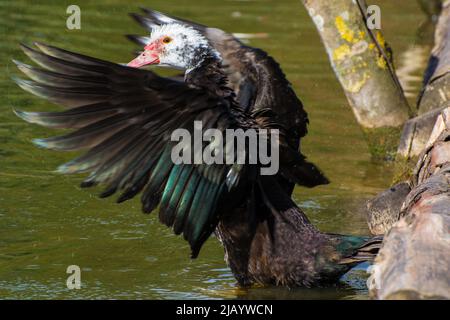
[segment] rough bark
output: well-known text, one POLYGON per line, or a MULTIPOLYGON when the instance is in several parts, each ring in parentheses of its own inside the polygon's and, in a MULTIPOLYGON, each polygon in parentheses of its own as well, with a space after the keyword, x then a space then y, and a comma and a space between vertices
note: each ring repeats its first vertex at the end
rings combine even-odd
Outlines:
POLYGON ((304 5, 315 24, 324 44, 332 66, 359 123, 367 134, 372 153, 383 156, 388 152, 395 151, 400 133, 400 127, 409 119, 410 111, 407 101, 394 71, 390 52, 380 30, 371 30, 367 27, 365 1, 339 0, 330 1, 314 0, 303 0, 304 5))
POLYGON ((429 112, 431 110, 446 107, 450 105, 450 0, 447 0, 442 7, 442 11, 436 26, 435 37, 435 42, 424 78, 424 87, 418 99, 418 111, 419 115, 429 112))
MULTIPOLYGON (((366 212, 369 228, 374 235, 385 234, 400 217, 400 208, 409 192, 408 189, 417 184, 414 180, 415 175, 413 169, 406 179, 387 190, 380 193, 373 199, 369 201, 366 206, 366 212)), ((427 142, 423 144, 423 149, 431 147, 431 142, 435 142, 439 134, 445 130, 446 119, 450 119, 450 107, 439 112, 434 124, 433 130, 429 133, 427 142)))
POLYGON ((432 299, 439 298, 450 299, 450 239, 449 235, 450 229, 450 108, 446 108, 438 118, 432 133, 425 149, 421 155, 410 183, 413 188, 404 201, 399 214, 400 220, 396 222, 385 236, 383 245, 372 269, 370 293, 379 299, 432 299))
POLYGON ((429 138, 437 118, 441 112, 445 108, 441 108, 433 110, 409 120, 405 123, 397 152, 398 156, 404 159, 409 159, 417 157, 421 153, 425 146, 429 138))
POLYGON ((405 123, 397 152, 397 161, 403 162, 416 158, 424 148, 435 122, 436 118, 442 110, 450 105, 450 0, 447 0, 443 7, 440 1, 430 1, 422 4, 427 10, 425 11, 434 14, 441 12, 435 30, 434 45, 424 77, 424 84, 418 99, 417 107, 419 115, 405 123))

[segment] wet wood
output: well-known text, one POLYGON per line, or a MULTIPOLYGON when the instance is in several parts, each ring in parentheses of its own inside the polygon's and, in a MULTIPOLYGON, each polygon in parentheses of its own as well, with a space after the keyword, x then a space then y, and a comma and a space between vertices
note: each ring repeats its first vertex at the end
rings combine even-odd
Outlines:
POLYGON ((434 47, 432 52, 424 78, 424 87, 418 99, 418 113, 423 114, 428 112, 431 110, 446 107, 450 105, 450 20, 450 0, 448 0, 444 3, 436 26, 434 47))
POLYGON ((441 112, 445 108, 441 108, 432 110, 422 115, 416 117, 407 121, 404 126, 402 134, 400 140, 399 146, 397 150, 397 155, 404 159, 409 159, 417 157, 421 153, 425 146, 429 138, 437 118, 441 112))
POLYGON ((450 240, 449 236, 450 228, 450 108, 446 108, 439 116, 425 149, 420 157, 410 182, 412 189, 405 199, 399 214, 400 220, 394 224, 385 237, 383 245, 372 269, 370 291, 372 295, 379 299, 433 299, 437 298, 450 299, 450 279, 448 275, 450 268, 450 240))
POLYGON ((432 1, 422 4, 431 13, 436 14, 441 12, 435 31, 435 42, 424 77, 424 85, 419 95, 417 107, 419 115, 405 123, 397 152, 397 159, 400 161, 416 158, 424 148, 432 130, 437 116, 439 115, 441 111, 450 105, 450 4, 450 0, 447 0, 443 6, 440 1, 432 1))

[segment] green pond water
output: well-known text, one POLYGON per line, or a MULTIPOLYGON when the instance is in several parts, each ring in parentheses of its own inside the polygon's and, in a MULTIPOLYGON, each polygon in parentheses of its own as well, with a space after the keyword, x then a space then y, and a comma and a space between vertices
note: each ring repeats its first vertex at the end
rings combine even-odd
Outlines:
MULTIPOLYGON (((188 244, 158 222, 156 214, 147 215, 141 214, 139 199, 118 205, 111 199, 97 199, 98 189, 81 190, 78 186, 82 176, 61 176, 52 172, 59 165, 75 155, 37 149, 29 142, 32 138, 56 135, 54 131, 27 124, 13 115, 12 107, 29 111, 54 109, 58 108, 21 90, 9 78, 20 73, 10 59, 28 61, 18 46, 19 42, 31 43, 37 40, 116 62, 128 62, 135 47, 122 36, 128 33, 145 33, 126 15, 143 5, 237 33, 265 33, 268 37, 250 40, 250 44, 265 49, 279 61, 309 113, 310 120, 309 135, 303 141, 304 153, 323 170, 333 183, 315 189, 297 188, 294 195, 296 202, 322 231, 365 235, 369 233, 362 209, 366 200, 388 186, 392 179, 392 166, 371 161, 365 141, 332 70, 315 28, 299 0, 267 1, 158 0, 146 1, 75 1, 81 7, 81 30, 66 30, 66 8, 74 1, 1 1, 0 6, 0 298, 71 299, 98 298, 127 299, 206 298, 229 299, 277 298, 294 299, 367 299, 365 265, 350 271, 334 288, 320 289, 253 288, 240 290, 223 259, 223 249, 214 237, 207 242, 198 259, 190 261, 188 244), (70 291, 66 286, 66 267, 77 264, 81 268, 82 289, 70 291)), ((430 38, 417 38, 418 27, 425 18, 415 1, 397 0, 375 1, 382 8, 382 28, 394 51, 397 67, 407 74, 402 79, 408 87, 411 104, 420 85, 420 76, 426 62, 430 38), (417 54, 405 55, 410 49, 424 56, 416 62, 417 54)))

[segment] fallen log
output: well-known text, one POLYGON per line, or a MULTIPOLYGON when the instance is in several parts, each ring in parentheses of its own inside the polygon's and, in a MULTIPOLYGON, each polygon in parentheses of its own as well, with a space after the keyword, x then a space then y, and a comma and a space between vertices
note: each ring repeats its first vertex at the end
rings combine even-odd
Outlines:
POLYGON ((450 0, 447 0, 442 6, 442 10, 436 26, 435 37, 435 42, 424 78, 424 86, 418 100, 418 111, 419 115, 429 112, 430 110, 442 108, 448 106, 450 102, 450 17, 450 0))
POLYGON ((381 249, 371 270, 372 275, 369 280, 369 288, 371 295, 379 299, 450 299, 450 279, 449 275, 450 265, 450 122, 450 108, 446 108, 438 118, 426 147, 419 159, 410 183, 412 190, 407 196, 398 215, 401 219, 394 223, 386 235, 381 249))
POLYGON ((331 1, 315 0, 303 0, 304 5, 315 24, 326 49, 333 69, 344 91, 356 118, 366 135, 372 155, 376 157, 383 157, 395 155, 402 126, 410 117, 410 109, 394 70, 391 53, 380 30, 373 30, 368 27, 366 6, 364 1, 338 0, 331 1))
POLYGON ((450 0, 448 0, 443 4, 439 1, 432 1, 422 4, 428 11, 434 14, 441 12, 435 28, 434 44, 424 76, 424 85, 419 95, 417 104, 418 116, 406 122, 401 136, 399 146, 397 150, 397 161, 403 161, 416 158, 424 148, 435 122, 436 118, 442 110, 450 105, 450 0))
MULTIPOLYGON (((413 172, 407 175, 407 179, 402 182, 398 183, 387 190, 380 193, 371 200, 368 201, 366 205, 366 213, 368 225, 371 233, 376 235, 385 234, 400 217, 400 209, 407 196, 411 189, 415 184, 413 180, 414 176, 413 172)), ((423 143, 423 150, 426 147, 430 147, 430 141, 435 141, 439 133, 445 130, 444 127, 444 119, 450 117, 448 113, 450 108, 441 110, 434 121, 434 129, 428 135, 428 139, 426 143, 423 143)))
MULTIPOLYGON (((408 160, 417 157, 423 150, 429 138, 437 118, 444 108, 439 108, 428 112, 407 121, 404 126, 397 152, 398 159, 404 159, 408 160)), ((450 100, 449 105, 450 107, 450 100)))

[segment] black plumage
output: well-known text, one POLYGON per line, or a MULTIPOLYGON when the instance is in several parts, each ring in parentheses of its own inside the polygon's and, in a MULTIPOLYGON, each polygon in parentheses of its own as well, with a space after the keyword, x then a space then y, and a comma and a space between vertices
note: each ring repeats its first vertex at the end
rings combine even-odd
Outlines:
MULTIPOLYGON (((295 183, 310 187, 328 182, 318 168, 306 160, 299 150, 300 140, 307 132, 308 119, 303 107, 276 61, 261 50, 245 46, 232 36, 218 29, 214 29, 145 9, 144 16, 132 16, 148 29, 171 21, 195 29, 207 39, 211 47, 220 52, 220 57, 205 51, 200 64, 185 74, 184 82, 161 77, 150 71, 132 68, 37 43, 38 51, 23 44, 22 49, 40 68, 16 62, 19 69, 32 80, 15 79, 23 89, 66 108, 63 112, 33 112, 15 111, 18 116, 29 122, 53 128, 66 128, 74 130, 62 136, 33 141, 39 146, 57 150, 85 150, 84 154, 58 168, 61 173, 90 173, 80 186, 87 188, 101 183, 107 187, 100 196, 105 198, 120 192, 117 202, 122 202, 141 194, 142 210, 148 214, 159 206, 159 220, 189 241, 193 257, 197 256, 203 244, 214 230, 224 245, 228 262, 240 284, 245 285, 253 282, 308 286, 334 280, 354 264, 370 258, 367 239, 324 234, 315 229, 290 197, 295 183), (203 121, 203 130, 214 128, 223 132, 227 129, 280 130, 280 172, 274 176, 260 176, 259 171, 260 165, 216 164, 176 164, 171 161, 171 152, 175 143, 169 138, 172 131, 182 128, 192 133, 195 120, 203 121)), ((128 36, 141 45, 148 41, 148 37, 128 36)))

